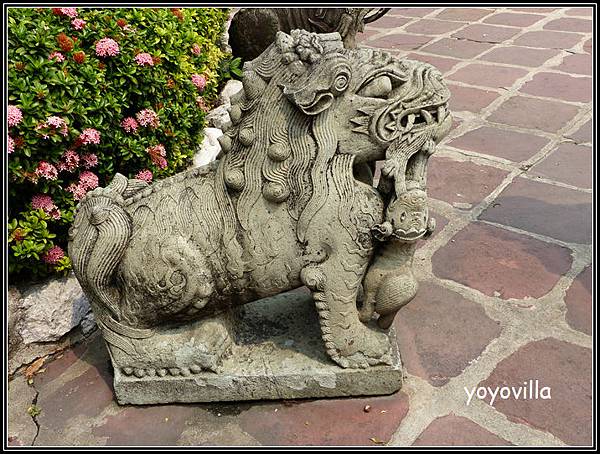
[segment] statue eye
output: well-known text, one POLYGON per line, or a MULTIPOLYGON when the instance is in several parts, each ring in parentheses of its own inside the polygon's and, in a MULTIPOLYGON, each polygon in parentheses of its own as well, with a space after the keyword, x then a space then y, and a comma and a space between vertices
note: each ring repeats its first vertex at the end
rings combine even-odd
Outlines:
POLYGON ((385 75, 380 76, 375 78, 363 85, 359 91, 358 95, 366 97, 378 98, 382 98, 386 99, 389 94, 392 90, 392 83, 391 78, 385 75))

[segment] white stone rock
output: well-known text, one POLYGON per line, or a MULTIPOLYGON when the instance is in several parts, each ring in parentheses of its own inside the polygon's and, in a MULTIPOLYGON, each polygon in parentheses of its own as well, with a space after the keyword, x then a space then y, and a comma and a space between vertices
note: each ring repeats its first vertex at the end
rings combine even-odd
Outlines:
POLYGON ((52 280, 44 284, 35 285, 24 292, 19 307, 21 314, 17 328, 22 339, 25 344, 37 342, 49 342, 56 341, 81 323, 91 309, 88 301, 74 275, 72 273, 69 277, 52 280))
POLYGON ((205 118, 209 127, 225 130, 232 125, 228 110, 230 105, 224 104, 215 108, 208 113, 205 118))
POLYGON ((228 81, 219 96, 220 103, 227 105, 231 105, 231 98, 238 93, 243 89, 243 85, 241 81, 232 79, 228 81))
POLYGON ((204 131, 204 140, 197 150, 193 160, 193 167, 199 167, 208 164, 216 159, 222 149, 217 139, 224 134, 220 129, 214 128, 206 128, 204 131))

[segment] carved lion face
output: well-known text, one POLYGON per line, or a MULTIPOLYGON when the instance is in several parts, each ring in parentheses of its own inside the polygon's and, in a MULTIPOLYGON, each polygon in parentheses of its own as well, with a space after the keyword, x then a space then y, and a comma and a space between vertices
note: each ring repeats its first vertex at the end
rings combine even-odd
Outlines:
POLYGON ((307 115, 317 115, 331 109, 336 119, 340 153, 356 154, 356 162, 382 159, 384 150, 394 141, 410 144, 416 141, 431 139, 437 142, 447 134, 452 122, 447 106, 450 94, 439 71, 429 64, 396 58, 383 51, 368 49, 342 49, 338 33, 316 35, 294 30, 291 36, 280 33, 278 38, 283 57, 297 77, 283 87, 285 96, 307 115))

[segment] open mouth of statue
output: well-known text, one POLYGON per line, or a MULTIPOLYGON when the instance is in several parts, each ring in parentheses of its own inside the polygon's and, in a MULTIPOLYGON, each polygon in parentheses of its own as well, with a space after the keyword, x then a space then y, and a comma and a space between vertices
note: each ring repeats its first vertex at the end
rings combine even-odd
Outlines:
POLYGON ((401 240, 410 241, 416 240, 424 236, 428 229, 419 229, 413 228, 408 230, 404 230, 399 228, 394 231, 393 235, 397 238, 401 240))
POLYGON ((388 141, 396 138, 401 135, 405 135, 417 133, 427 128, 441 125, 449 114, 446 103, 441 105, 425 107, 420 109, 410 109, 400 112, 391 110, 380 117, 379 123, 380 127, 378 128, 384 140, 388 141))

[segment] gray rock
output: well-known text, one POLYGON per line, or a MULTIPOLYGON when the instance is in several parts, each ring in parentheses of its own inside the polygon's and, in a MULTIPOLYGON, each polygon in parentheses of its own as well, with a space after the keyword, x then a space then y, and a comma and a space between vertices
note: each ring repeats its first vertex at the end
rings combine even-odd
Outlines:
POLYGON ((241 81, 232 79, 228 81, 219 96, 219 103, 227 106, 228 108, 231 104, 232 98, 243 90, 243 85, 241 81))
POLYGON ((37 394, 35 389, 27 384, 26 379, 22 376, 18 376, 9 382, 8 387, 8 438, 9 446, 31 446, 37 434, 37 427, 33 419, 28 412, 37 394))
POLYGON ((230 106, 225 104, 223 104, 213 109, 207 114, 205 118, 209 127, 224 130, 228 129, 232 124, 228 110, 230 106))
POLYGON ((84 294, 75 276, 72 274, 65 278, 55 279, 43 284, 34 285, 25 291, 19 305, 21 315, 17 325, 19 334, 25 344, 40 342, 51 342, 60 340, 63 336, 74 328, 78 326, 91 309, 87 298, 84 294))
POLYGON ((15 352, 17 347, 23 342, 18 330, 18 324, 22 316, 22 311, 20 310, 21 294, 17 287, 11 286, 8 292, 8 328, 9 358, 15 352))

